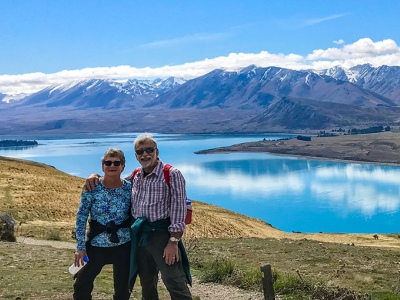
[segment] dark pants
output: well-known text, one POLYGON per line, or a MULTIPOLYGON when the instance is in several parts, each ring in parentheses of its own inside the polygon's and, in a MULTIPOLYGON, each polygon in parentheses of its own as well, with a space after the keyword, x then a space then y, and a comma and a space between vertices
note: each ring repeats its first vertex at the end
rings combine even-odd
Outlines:
POLYGON ((128 283, 129 279, 130 247, 130 242, 129 242, 122 245, 114 247, 97 247, 89 246, 87 249, 87 254, 89 258, 89 262, 77 273, 77 277, 74 284, 74 289, 73 300, 91 300, 92 298, 91 294, 94 286, 93 282, 96 277, 101 271, 105 264, 113 264, 114 294, 114 300, 128 300, 130 296, 128 283))
POLYGON ((182 265, 181 254, 179 253, 180 261, 172 265, 167 265, 163 256, 163 252, 168 242, 170 236, 168 232, 154 232, 149 234, 147 245, 142 247, 138 247, 137 255, 138 267, 138 271, 142 288, 142 300, 159 300, 157 289, 158 276, 159 270, 161 273, 161 277, 169 293, 172 300, 187 300, 192 299, 192 297, 188 287, 186 277, 182 265))

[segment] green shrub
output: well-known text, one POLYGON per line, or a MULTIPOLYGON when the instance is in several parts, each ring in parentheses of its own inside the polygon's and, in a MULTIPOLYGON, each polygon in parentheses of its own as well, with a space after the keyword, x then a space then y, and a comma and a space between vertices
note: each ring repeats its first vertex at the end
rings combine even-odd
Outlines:
POLYGON ((400 296, 399 294, 395 294, 387 292, 374 292, 373 294, 372 292, 373 298, 373 299, 388 300, 400 300, 400 296))
POLYGON ((276 293, 285 295, 292 294, 302 293, 303 294, 311 294, 314 288, 312 283, 306 280, 302 280, 302 279, 295 275, 290 274, 284 275, 279 273, 275 271, 275 275, 272 276, 277 278, 274 283, 274 289, 276 293))
POLYGON ((262 286, 261 282, 262 280, 262 273, 258 269, 242 270, 238 268, 229 260, 225 258, 218 258, 210 263, 203 265, 202 272, 200 278, 201 282, 211 282, 234 286, 247 290, 253 290, 262 291, 262 286))
POLYGON ((200 278, 201 282, 208 282, 223 283, 227 277, 228 278, 232 274, 235 268, 234 264, 229 260, 225 258, 218 258, 216 259, 210 263, 204 266, 203 271, 203 272, 200 278))
POLYGON ((254 269, 244 272, 242 279, 238 287, 243 289, 250 290, 262 291, 262 278, 263 276, 259 269, 254 269))

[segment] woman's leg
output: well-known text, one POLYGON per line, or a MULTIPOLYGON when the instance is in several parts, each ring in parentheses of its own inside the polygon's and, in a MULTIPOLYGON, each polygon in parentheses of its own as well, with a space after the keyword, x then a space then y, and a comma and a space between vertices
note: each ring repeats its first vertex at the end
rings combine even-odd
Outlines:
POLYGON ((130 297, 128 282, 129 282, 130 257, 130 247, 131 245, 129 241, 128 243, 115 247, 112 254, 113 258, 113 266, 114 288, 114 300, 128 300, 130 297))
POLYGON ((94 286, 93 283, 96 277, 101 271, 104 265, 104 249, 97 247, 90 247, 86 250, 90 261, 77 273, 76 279, 74 283, 74 289, 73 300, 91 300, 92 298, 91 294, 94 286))

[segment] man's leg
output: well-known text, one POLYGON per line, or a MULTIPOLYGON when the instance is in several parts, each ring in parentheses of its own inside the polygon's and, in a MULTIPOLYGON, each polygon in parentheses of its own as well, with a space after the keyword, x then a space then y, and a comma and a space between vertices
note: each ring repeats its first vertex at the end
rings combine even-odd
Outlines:
POLYGON ((151 254, 147 249, 147 245, 142 247, 138 247, 137 253, 138 269, 138 273, 140 280, 142 288, 142 300, 159 300, 157 289, 158 279, 158 272, 157 267, 155 263, 151 254))
POLYGON ((190 291, 188 287, 185 273, 182 266, 182 261, 180 252, 179 251, 180 260, 172 265, 167 265, 163 256, 164 249, 168 242, 169 238, 169 232, 163 233, 158 233, 152 233, 148 240, 148 246, 147 248, 151 253, 159 271, 161 272, 161 277, 165 285, 169 292, 170 296, 172 300, 188 300, 192 299, 190 291))
POLYGON ((114 300, 128 300, 130 297, 128 282, 129 280, 129 271, 130 263, 129 259, 130 255, 130 242, 113 248, 115 248, 112 253, 113 263, 114 290, 115 291, 114 300))
POLYGON ((190 291, 187 285, 187 283, 186 276, 175 277, 171 277, 169 272, 168 271, 166 272, 161 272, 162 279, 164 283, 168 290, 172 300, 191 300, 192 298, 190 291))

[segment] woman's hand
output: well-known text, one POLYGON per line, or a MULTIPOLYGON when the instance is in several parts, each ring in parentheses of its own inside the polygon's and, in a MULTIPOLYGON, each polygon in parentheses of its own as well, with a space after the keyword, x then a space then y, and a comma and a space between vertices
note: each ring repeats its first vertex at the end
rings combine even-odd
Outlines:
POLYGON ((74 265, 78 267, 84 265, 84 257, 87 256, 86 250, 79 250, 75 252, 75 254, 74 265))

